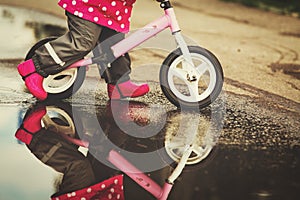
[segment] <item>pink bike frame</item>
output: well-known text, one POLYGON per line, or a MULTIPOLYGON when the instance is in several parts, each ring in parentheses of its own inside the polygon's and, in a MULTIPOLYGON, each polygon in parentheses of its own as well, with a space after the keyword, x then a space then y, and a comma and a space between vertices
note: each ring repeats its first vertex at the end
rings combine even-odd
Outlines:
POLYGON ((182 172, 193 150, 194 146, 192 144, 188 145, 184 152, 176 167, 167 179, 163 186, 164 187, 161 187, 149 177, 142 172, 125 159, 123 156, 114 150, 111 150, 108 155, 107 160, 117 167, 120 170, 126 174, 134 181, 147 191, 153 195, 157 200, 165 200, 167 199, 175 181, 180 175, 182 172))
POLYGON ((166 182, 165 183, 162 189, 159 185, 146 175, 130 163, 121 155, 117 152, 113 150, 111 150, 109 154, 107 159, 120 170, 126 174, 134 181, 147 191, 153 195, 157 200, 166 200, 174 184, 166 182))
POLYGON ((164 15, 158 19, 149 24, 130 35, 125 39, 121 41, 115 45, 111 48, 113 52, 113 53, 116 58, 124 54, 152 37, 169 27, 170 27, 172 33, 174 33, 180 31, 175 15, 173 8, 168 8, 170 9, 165 10, 165 15, 164 15))
MULTIPOLYGON (((142 28, 134 32, 124 39, 113 46, 112 45, 111 49, 115 58, 117 58, 123 55, 134 48, 167 28, 171 28, 170 29, 173 34, 175 33, 179 33, 180 29, 173 8, 169 8, 165 10, 165 14, 161 17, 142 28)), ((92 58, 86 58, 88 59, 83 59, 76 62, 69 66, 68 68, 74 68, 88 65, 93 64, 92 58)))
MULTIPOLYGON (((178 177, 182 170, 185 164, 185 160, 183 165, 179 166, 179 172, 175 170, 174 170, 173 174, 167 179, 172 181, 172 183, 166 182, 165 183, 163 187, 161 187, 149 177, 146 175, 144 173, 134 166, 119 153, 116 151, 112 149, 109 153, 107 159, 112 164, 127 175, 134 181, 147 191, 153 195, 157 200, 166 200, 173 186, 173 184, 174 180, 178 177)), ((89 142, 87 141, 72 138, 68 136, 67 136, 63 133, 61 133, 62 136, 69 141, 77 145, 87 148, 89 147, 89 142)))
MULTIPOLYGON (((116 151, 112 149, 109 153, 107 159, 110 163, 111 163, 118 169, 123 172, 139 185, 154 196, 157 200, 166 200, 173 186, 173 183, 178 176, 179 176, 183 169, 186 161, 180 162, 179 167, 178 166, 167 180, 170 182, 165 182, 165 184, 161 187, 149 177, 146 175, 144 173, 134 166, 119 153, 116 151)), ((68 136, 67 136, 63 133, 61 133, 62 136, 69 141, 77 145, 87 148, 89 147, 89 142, 87 141, 72 138, 68 136)))

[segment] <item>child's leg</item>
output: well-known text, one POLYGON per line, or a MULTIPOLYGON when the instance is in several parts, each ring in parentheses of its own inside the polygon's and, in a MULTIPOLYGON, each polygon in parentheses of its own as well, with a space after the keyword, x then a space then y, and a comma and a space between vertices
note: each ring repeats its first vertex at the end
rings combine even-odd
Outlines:
POLYGON ((47 75, 56 74, 64 70, 70 65, 75 62, 81 59, 89 53, 95 46, 102 30, 102 27, 96 24, 80 18, 71 14, 66 12, 68 19, 68 32, 62 36, 50 42, 51 47, 48 47, 45 45, 38 49, 33 57, 33 60, 36 65, 37 72, 46 78, 47 75), (55 60, 56 55, 62 62, 61 64, 55 60), (55 55, 50 53, 52 47, 55 55))
MULTIPOLYGON (((131 71, 131 61, 128 53, 118 58, 113 62, 111 63, 111 67, 108 68, 106 72, 102 74, 108 84, 108 95, 110 99, 120 99, 126 97, 137 97, 142 96, 149 92, 149 86, 146 84, 136 84, 130 81, 130 77, 129 75, 131 71)), ((121 40, 125 38, 125 36, 123 33, 119 33, 114 30, 105 27, 104 26, 99 39, 100 48, 101 44, 105 43, 104 46, 111 46, 121 40)), ((93 52, 95 55, 99 55, 99 49, 95 48, 93 52)))
POLYGON ((71 64, 77 61, 82 58, 90 52, 95 46, 101 33, 102 27, 98 25, 88 21, 82 19, 71 14, 66 12, 68 19, 68 25, 69 29, 67 33, 60 37, 50 42, 36 50, 35 55, 34 53, 33 58, 22 63, 18 66, 18 70, 20 74, 23 78, 26 86, 31 93, 37 98, 44 101, 47 97, 47 92, 43 88, 43 78, 49 75, 56 74, 64 70, 71 64))
MULTIPOLYGON (((107 83, 116 85, 115 84, 118 82, 124 82, 130 80, 129 75, 131 71, 131 61, 128 53, 124 56, 122 56, 118 58, 113 62, 111 63, 111 67, 108 68, 108 73, 110 77, 107 77, 107 73, 103 73, 101 76, 105 79, 107 83)), ((124 33, 120 33, 114 30, 105 27, 104 26, 99 38, 98 43, 100 47, 105 43, 104 46, 111 46, 125 38, 125 34, 124 33)), ((96 56, 100 54, 99 49, 95 48, 93 52, 96 56)))

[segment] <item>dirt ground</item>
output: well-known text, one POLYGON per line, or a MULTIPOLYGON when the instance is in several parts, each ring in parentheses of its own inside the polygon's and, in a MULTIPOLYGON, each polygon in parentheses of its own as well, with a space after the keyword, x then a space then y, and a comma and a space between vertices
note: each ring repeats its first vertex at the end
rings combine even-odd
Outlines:
MULTIPOLYGON (((196 40, 198 44, 214 52, 221 62, 224 69, 225 79, 225 90, 252 96, 256 96, 254 90, 263 91, 286 98, 295 102, 300 103, 300 80, 299 82, 300 64, 299 56, 300 48, 300 20, 292 17, 278 15, 271 13, 245 7, 234 4, 221 2, 216 0, 193 0, 183 4, 183 1, 173 1, 178 20, 180 24, 184 34, 196 40)), ((134 14, 133 26, 140 25, 145 21, 157 15, 159 11, 156 7, 157 5, 151 1, 138 1, 134 14), (146 12, 141 8, 146 8, 153 12, 146 12)))
MULTIPOLYGON (((186 1, 174 0, 173 3, 183 34, 214 53, 219 59, 224 69, 225 83, 225 91, 254 97, 258 96, 257 91, 267 95, 275 95, 297 106, 292 106, 294 111, 299 112, 300 94, 300 60, 299 56, 300 48, 300 20, 296 18, 288 16, 284 16, 258 10, 230 3, 226 3, 215 0, 191 0, 186 3, 186 1)), ((156 2, 152 0, 138 0, 135 6, 132 20, 132 29, 140 27, 161 15, 161 10, 156 2)), ((63 10, 57 6, 57 1, 51 1, 43 0, 39 1, 27 0, 10 1, 6 0, 0 0, 0 3, 6 4, 19 5, 39 10, 61 16, 65 16, 63 10)), ((133 57, 141 60, 149 60, 155 53, 150 51, 149 54, 141 54, 133 57)))

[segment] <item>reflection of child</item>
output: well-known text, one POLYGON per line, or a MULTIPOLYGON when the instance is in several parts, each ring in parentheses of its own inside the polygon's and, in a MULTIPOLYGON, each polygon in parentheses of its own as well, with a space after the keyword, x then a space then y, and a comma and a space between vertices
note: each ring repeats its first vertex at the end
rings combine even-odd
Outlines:
POLYGON ((103 199, 101 200, 115 199, 124 200, 123 181, 123 175, 117 175, 115 170, 109 170, 115 174, 107 175, 107 167, 102 169, 101 174, 106 174, 105 178, 100 182, 96 178, 94 170, 89 158, 88 158, 78 150, 78 146, 67 140, 58 133, 41 127, 41 120, 46 113, 46 107, 42 106, 37 106, 27 112, 20 128, 15 133, 16 138, 25 143, 28 149, 42 162, 63 175, 62 181, 58 186, 58 190, 51 197, 52 200, 83 199, 103 199))
MULTIPOLYGON (((58 4, 66 10, 66 14, 68 21, 68 32, 62 36, 38 48, 32 58, 18 65, 18 71, 25 81, 25 85, 36 98, 43 100, 47 99, 47 94, 42 85, 43 79, 49 75, 56 74, 62 71, 75 62, 87 55, 97 44, 118 33, 121 33, 124 39, 124 33, 129 31, 131 11, 136 0, 59 0, 58 4)), ((129 72, 130 74, 130 60, 128 56, 121 56, 112 63, 109 69, 110 79, 105 78, 107 83, 108 95, 110 99, 119 99, 123 97, 137 97, 146 94, 149 90, 149 86, 145 84, 138 85, 130 81, 129 72)))

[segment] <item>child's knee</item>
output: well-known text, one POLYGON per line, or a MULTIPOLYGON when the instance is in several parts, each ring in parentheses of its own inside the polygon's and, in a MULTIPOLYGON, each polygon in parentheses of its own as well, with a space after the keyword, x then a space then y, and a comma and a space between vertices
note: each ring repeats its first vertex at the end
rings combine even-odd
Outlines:
POLYGON ((73 42, 75 43, 74 46, 75 47, 77 48, 77 51, 82 52, 89 52, 95 47, 97 42, 97 38, 95 38, 91 36, 85 36, 87 37, 82 36, 84 37, 78 38, 73 42))

